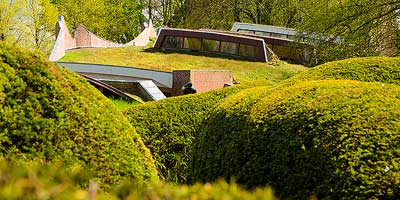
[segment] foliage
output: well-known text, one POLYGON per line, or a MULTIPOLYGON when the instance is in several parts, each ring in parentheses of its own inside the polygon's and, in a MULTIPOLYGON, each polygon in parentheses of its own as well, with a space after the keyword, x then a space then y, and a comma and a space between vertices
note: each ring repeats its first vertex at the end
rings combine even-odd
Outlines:
POLYGON ((55 27, 57 20, 58 13, 53 4, 51 4, 49 0, 15 0, 11 1, 7 0, 2 0, 0 3, 0 41, 6 41, 12 43, 17 43, 28 48, 40 50, 48 54, 54 39, 55 27))
POLYGON ((0 43, 0 157, 16 157, 28 160, 36 158, 48 161, 56 160, 64 162, 69 165, 81 165, 98 178, 102 186, 106 188, 125 179, 134 179, 139 182, 151 181, 157 179, 156 171, 150 153, 143 143, 140 137, 136 134, 135 130, 109 100, 83 79, 67 70, 59 67, 31 53, 0 43))
POLYGON ((96 182, 92 181, 88 189, 80 187, 80 182, 86 182, 90 181, 90 175, 86 174, 84 169, 80 168, 67 168, 59 163, 45 164, 38 162, 16 162, 0 160, 0 196, 4 199, 16 200, 21 199, 97 199, 111 200, 118 199, 142 199, 146 200, 163 199, 205 199, 241 199, 248 200, 257 199, 274 200, 273 191, 269 188, 260 188, 250 192, 243 189, 235 183, 227 183, 222 181, 212 184, 204 184, 206 185, 197 184, 192 186, 180 185, 175 185, 164 183, 155 183, 145 186, 141 186, 131 182, 127 182, 117 187, 112 191, 106 192, 98 190, 96 182))
POLYGON ((187 18, 189 13, 190 13, 190 9, 191 1, 183 0, 145 0, 144 3, 148 10, 147 11, 149 15, 149 19, 152 19, 156 26, 162 26, 162 25, 171 27, 175 27, 183 22, 187 18))
POLYGON ((306 71, 284 81, 285 84, 294 84, 297 82, 312 80, 335 79, 357 80, 367 82, 374 82, 391 83, 395 84, 400 85, 400 57, 369 57, 365 58, 355 58, 332 62, 321 65, 306 71))
POLYGON ((12 32, 16 27, 16 19, 15 21, 16 12, 18 11, 19 7, 16 6, 16 5, 9 1, 5 0, 1 0, 0 3, 0 41, 4 41, 9 40, 9 37, 12 36, 12 32))
POLYGON ((194 0, 190 5, 191 11, 186 21, 179 26, 194 28, 201 28, 222 29, 229 30, 234 22, 244 22, 251 23, 272 25, 289 27, 293 27, 301 22, 302 16, 300 0, 224 0, 194 0))
MULTIPOLYGON (((210 183, 202 184, 196 184, 188 186, 186 185, 177 185, 162 183, 156 184, 149 187, 135 190, 126 191, 125 187, 130 185, 128 184, 122 187, 117 193, 119 197, 123 197, 129 194, 127 198, 128 200, 143 199, 147 200, 160 199, 183 199, 185 200, 190 199, 207 200, 211 199, 254 200, 275 200, 275 198, 272 189, 268 187, 262 188, 258 188, 252 191, 243 190, 245 189, 234 183, 227 183, 221 180, 211 184, 210 183)), ((133 188, 133 186, 131 186, 126 189, 133 188)))
POLYGON ((24 8, 22 11, 22 16, 18 17, 22 20, 24 25, 23 29, 25 33, 26 37, 26 42, 35 48, 49 53, 54 40, 55 28, 54 28, 57 21, 58 13, 54 5, 48 0, 25 0, 24 4, 24 8))
POLYGON ((73 30, 80 24, 84 25, 92 32, 101 37, 121 43, 126 43, 134 39, 139 34, 141 26, 144 21, 144 16, 141 14, 143 5, 142 5, 141 1, 133 0, 53 0, 53 1, 60 11, 62 15, 64 15, 69 28, 73 30))
POLYGON ((295 86, 273 89, 253 89, 233 95, 213 110, 201 128, 202 131, 197 138, 193 152, 192 176, 195 181, 212 181, 221 176, 229 180, 233 176, 240 183, 250 187, 265 185, 272 185, 280 198, 305 199, 311 196, 323 199, 396 199, 400 197, 400 162, 399 158, 400 106, 400 87, 396 85, 339 80, 331 81, 298 82, 295 86))
POLYGON ((141 136, 145 144, 150 150, 156 162, 157 168, 161 177, 167 181, 174 182, 185 183, 187 178, 187 169, 193 141, 196 137, 196 132, 199 126, 208 112, 215 104, 223 99, 227 96, 240 90, 245 86, 235 86, 206 93, 182 96, 169 98, 161 101, 154 102, 132 107, 126 110, 125 114, 141 136))
POLYGON ((274 81, 280 81, 285 79, 307 69, 308 68, 298 65, 294 65, 283 62, 278 62, 275 66, 268 63, 254 62, 240 60, 228 59, 225 57, 206 55, 202 53, 182 53, 175 51, 156 51, 135 47, 126 47, 124 48, 92 49, 77 50, 68 52, 60 61, 71 62, 94 63, 126 66, 130 66, 167 71, 183 69, 202 69, 206 70, 211 69, 217 69, 230 70, 234 73, 234 77, 241 83, 266 79, 274 81))
POLYGON ((61 163, 45 164, 40 161, 28 161, 30 162, 15 161, 0 159, 0 196, 4 199, 83 199, 88 196, 86 191, 80 188, 80 182, 90 182, 90 175, 85 173, 84 169, 79 167, 69 168, 65 168, 61 163))
POLYGON ((372 0, 342 1, 330 0, 326 1, 312 0, 303 2, 302 7, 303 12, 307 14, 297 28, 309 34, 314 35, 316 33, 331 37, 335 41, 329 41, 327 44, 325 40, 320 41, 322 45, 321 51, 318 53, 320 62, 323 62, 340 59, 358 56, 389 55, 393 55, 397 47, 395 45, 397 39, 399 10, 400 0, 372 0))

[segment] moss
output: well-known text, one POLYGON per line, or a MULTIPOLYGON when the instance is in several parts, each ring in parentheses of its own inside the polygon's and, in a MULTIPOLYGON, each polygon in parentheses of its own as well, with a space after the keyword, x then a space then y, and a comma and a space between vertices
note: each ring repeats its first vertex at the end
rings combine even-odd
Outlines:
MULTIPOLYGON (((234 86, 222 89, 206 93, 196 94, 170 98, 160 101, 148 103, 130 108, 124 113, 129 119, 131 123, 142 137, 145 144, 151 151, 155 159, 160 176, 164 179, 171 182, 186 182, 187 176, 187 171, 193 140, 195 139, 198 126, 205 120, 209 110, 224 98, 249 86, 234 86)), ((270 82, 260 82, 256 84, 270 84, 270 82)))
POLYGON ((0 43, 0 156, 18 158, 29 160, 34 159, 41 159, 49 161, 62 161, 70 165, 81 165, 96 176, 105 188, 126 179, 136 179, 139 183, 157 179, 157 176, 152 157, 135 130, 109 100, 83 79, 69 71, 59 67, 29 52, 0 43))
POLYGON ((399 152, 400 142, 398 133, 400 132, 400 86, 377 83, 366 83, 354 81, 314 81, 299 83, 290 87, 260 88, 250 89, 229 97, 211 112, 209 120, 203 124, 194 146, 191 168, 192 181, 212 181, 222 177, 228 179, 235 177, 238 182, 250 188, 262 185, 272 185, 281 198, 306 199, 313 195, 319 198, 341 199, 367 199, 371 198, 386 199, 397 199, 400 195, 400 165, 399 152))

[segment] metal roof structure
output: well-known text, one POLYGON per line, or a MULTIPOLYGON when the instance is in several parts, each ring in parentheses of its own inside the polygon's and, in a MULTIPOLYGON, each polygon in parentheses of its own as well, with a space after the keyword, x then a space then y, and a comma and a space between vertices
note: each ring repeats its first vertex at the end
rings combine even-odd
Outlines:
POLYGON ((264 40, 259 38, 231 33, 199 30, 178 29, 168 28, 162 28, 153 47, 163 49, 185 50, 203 52, 217 54, 228 55, 245 59, 262 62, 268 62, 266 46, 264 40))

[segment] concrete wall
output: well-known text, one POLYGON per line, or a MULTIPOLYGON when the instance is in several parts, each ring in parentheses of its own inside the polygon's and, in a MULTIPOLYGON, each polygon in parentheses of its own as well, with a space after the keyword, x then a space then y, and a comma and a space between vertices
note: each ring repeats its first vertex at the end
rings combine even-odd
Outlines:
POLYGON ((191 82, 193 86, 197 91, 199 93, 206 92, 217 89, 223 88, 225 83, 233 84, 233 75, 231 71, 221 70, 177 70, 173 72, 172 96, 183 95, 182 86, 188 82, 191 82))
POLYGON ((70 49, 81 48, 106 48, 127 46, 131 45, 136 46, 146 46, 151 38, 155 38, 156 34, 155 30, 151 21, 142 33, 136 38, 132 41, 125 44, 121 44, 110 41, 99 37, 92 33, 84 26, 80 25, 76 28, 74 37, 72 37, 68 29, 65 21, 63 16, 59 16, 58 21, 56 25, 56 40, 49 58, 50 61, 57 61, 65 55, 65 51, 70 49))
POLYGON ((62 16, 59 16, 58 21, 56 24, 56 40, 54 46, 50 55, 49 58, 50 61, 56 61, 63 57, 65 55, 65 51, 69 49, 73 49, 76 48, 76 41, 71 35, 62 16))
POLYGON ((160 87, 172 88, 172 74, 169 72, 139 68, 134 67, 120 66, 107 65, 97 64, 79 63, 67 62, 58 62, 58 64, 67 68, 72 71, 86 74, 96 79, 104 79, 125 81, 129 82, 133 82, 139 80, 152 80, 160 87))
POLYGON ((156 38, 156 32, 154 28, 151 19, 148 24, 144 30, 133 40, 125 44, 124 46, 147 46, 150 40, 150 38, 156 38))

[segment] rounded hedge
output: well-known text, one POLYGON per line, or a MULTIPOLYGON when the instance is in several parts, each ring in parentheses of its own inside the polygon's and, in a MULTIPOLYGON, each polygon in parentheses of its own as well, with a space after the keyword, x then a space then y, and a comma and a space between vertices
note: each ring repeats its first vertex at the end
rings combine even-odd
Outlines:
POLYGON ((188 165, 193 142, 196 136, 196 132, 199 126, 207 115, 210 109, 223 99, 228 96, 242 90, 245 86, 234 86, 217 90, 211 92, 175 97, 168 98, 164 100, 153 102, 131 107, 124 112, 125 115, 141 136, 145 144, 150 150, 153 155, 160 176, 167 181, 174 182, 185 183, 187 179, 188 165))
POLYGON ((400 87, 392 84, 370 83, 354 81, 316 81, 300 83, 294 86, 279 89, 255 88, 231 96, 212 111, 209 120, 205 121, 194 145, 191 169, 191 181, 213 181, 221 177, 229 179, 234 176, 237 182, 250 188, 265 185, 272 185, 281 198, 306 199, 313 195, 319 198, 342 199, 369 198, 387 199, 400 197, 400 87))
POLYGON ((234 183, 228 183, 222 180, 212 184, 181 185, 159 182, 142 185, 128 181, 120 185, 111 191, 95 191, 95 183, 91 183, 90 189, 80 187, 79 183, 83 180, 89 181, 90 176, 82 169, 67 170, 61 163, 53 163, 45 164, 34 162, 14 162, 6 161, 0 158, 0 199, 13 200, 29 199, 27 200, 46 199, 66 200, 73 199, 88 199, 111 200, 189 200, 217 200, 221 199, 238 200, 276 200, 273 192, 270 187, 260 188, 254 191, 248 191, 234 183))
POLYGON ((67 70, 59 67, 29 52, 0 43, 0 156, 22 159, 39 159, 47 161, 62 161, 69 165, 81 165, 96 176, 105 188, 126 179, 134 179, 139 182, 143 182, 157 179, 157 174, 151 154, 133 128, 120 112, 113 106, 112 102, 105 97, 82 78, 67 70))
POLYGON ((400 85, 400 57, 367 57, 363 58, 354 58, 337 61, 326 63, 301 73, 292 77, 285 81, 287 83, 294 83, 309 80, 320 80, 331 79, 338 80, 336 79, 347 80, 356 80, 366 82, 376 82, 391 83, 395 84, 400 85))

